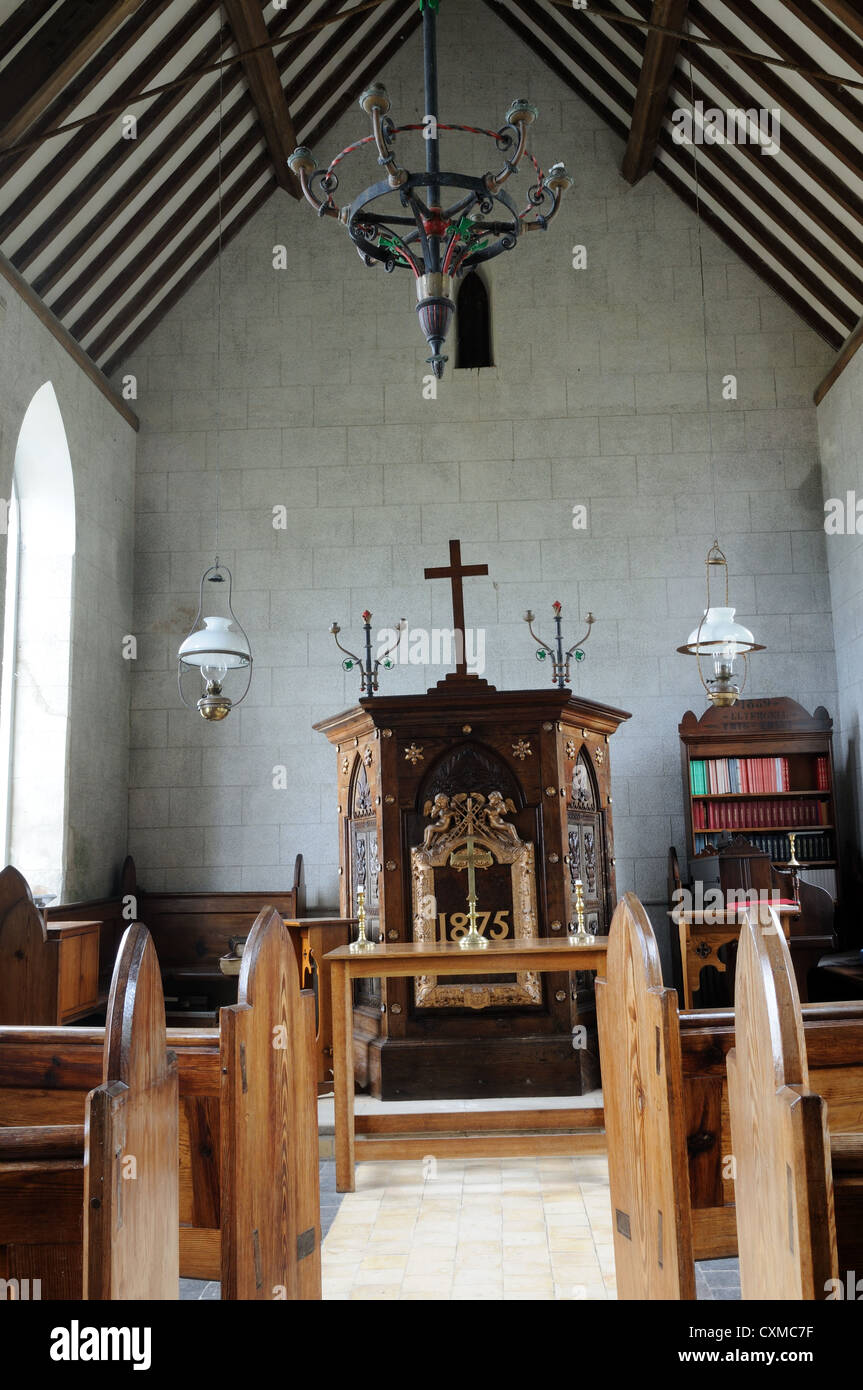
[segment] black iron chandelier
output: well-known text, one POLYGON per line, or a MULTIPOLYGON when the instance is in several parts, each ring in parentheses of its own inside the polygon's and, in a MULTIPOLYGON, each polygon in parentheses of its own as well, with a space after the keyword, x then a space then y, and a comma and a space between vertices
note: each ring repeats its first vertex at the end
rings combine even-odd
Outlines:
POLYGON ((425 93, 425 122, 397 127, 389 116, 391 101, 383 85, 373 84, 362 94, 359 104, 372 121, 372 133, 340 151, 327 168, 318 168, 310 149, 301 145, 287 162, 300 181, 304 195, 321 217, 335 217, 345 226, 365 266, 382 265, 387 272, 408 267, 415 276, 419 321, 432 354, 427 360, 435 376, 441 378, 447 358, 442 351, 454 313, 453 283, 459 276, 516 245, 524 231, 547 228, 572 180, 561 162, 544 172, 526 146, 528 128, 538 116, 537 108, 523 98, 512 102, 504 126, 497 131, 439 123, 436 36, 436 11, 440 0, 420 0, 423 26, 425 93), (438 135, 441 129, 490 136, 504 157, 501 171, 477 177, 441 171, 438 135), (334 198, 339 185, 337 167, 351 153, 373 141, 386 178, 365 188, 349 203, 339 207, 334 198), (393 148, 397 134, 421 130, 425 136, 426 171, 414 174, 400 166, 393 148), (526 194, 527 204, 521 211, 503 188, 526 156, 533 166, 537 179, 526 194), (397 194, 404 212, 392 215, 380 207, 379 200, 397 194), (443 190, 455 190, 455 202, 442 207, 443 190), (419 195, 424 188, 427 202, 419 195))

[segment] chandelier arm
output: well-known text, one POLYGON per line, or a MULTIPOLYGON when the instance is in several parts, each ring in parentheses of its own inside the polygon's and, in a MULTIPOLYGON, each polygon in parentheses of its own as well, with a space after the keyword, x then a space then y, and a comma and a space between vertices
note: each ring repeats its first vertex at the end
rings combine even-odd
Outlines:
POLYGON ((381 110, 376 106, 371 115, 374 141, 378 152, 380 163, 387 169, 391 188, 397 188, 402 184, 407 176, 406 171, 397 164, 394 153, 388 144, 384 132, 381 110))
POLYGON ((516 148, 512 157, 505 160, 503 167, 497 175, 486 175, 486 184, 491 192, 495 192, 515 173, 526 151, 527 127, 526 122, 519 122, 518 127, 508 123, 498 133, 498 138, 512 141, 511 131, 516 138, 516 148))
POLYGON ((321 199, 316 195, 311 186, 311 178, 323 179, 330 177, 326 171, 317 168, 311 173, 304 167, 298 167, 301 189, 306 199, 317 212, 319 216, 339 217, 339 210, 335 203, 329 200, 325 201, 321 199))

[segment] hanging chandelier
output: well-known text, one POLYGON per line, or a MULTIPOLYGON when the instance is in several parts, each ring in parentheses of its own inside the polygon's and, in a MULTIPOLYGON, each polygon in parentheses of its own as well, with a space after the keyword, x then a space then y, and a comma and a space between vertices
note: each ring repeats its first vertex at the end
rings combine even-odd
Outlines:
POLYGON ((447 358, 442 352, 455 308, 452 285, 459 276, 516 245, 524 230, 546 230, 572 180, 561 162, 544 172, 526 147, 527 131, 539 114, 536 107, 522 98, 511 103, 504 126, 496 131, 439 123, 436 36, 436 11, 440 0, 420 0, 423 28, 425 118, 422 124, 396 126, 389 115, 391 101, 383 85, 373 84, 361 95, 359 103, 372 122, 372 133, 341 150, 326 169, 318 167, 308 147, 297 147, 287 164, 299 179, 305 196, 321 217, 334 217, 345 226, 365 266, 382 265, 385 270, 410 269, 415 277, 418 319, 432 354, 427 360, 435 376, 441 378, 447 358), (504 158, 500 171, 477 176, 441 171, 438 134, 443 130, 490 136, 504 158), (350 203, 338 206, 334 197, 340 183, 336 168, 351 153, 372 141, 388 177, 363 189, 350 203), (412 172, 401 166, 393 149, 397 135, 406 131, 422 131, 426 150, 425 172, 412 172), (526 156, 534 168, 536 180, 526 195, 526 205, 521 211, 503 188, 526 156), (443 190, 452 190, 453 201, 445 208, 442 204, 443 190), (384 208, 381 200, 390 197, 390 208, 384 208))

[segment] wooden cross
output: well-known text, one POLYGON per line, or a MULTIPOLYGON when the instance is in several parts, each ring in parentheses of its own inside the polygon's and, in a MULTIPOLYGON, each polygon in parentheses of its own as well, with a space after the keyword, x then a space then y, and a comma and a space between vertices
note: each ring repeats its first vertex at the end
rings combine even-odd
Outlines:
POLYGON ((451 579, 453 615, 453 626, 455 634, 457 662, 456 671, 459 676, 467 676, 463 588, 462 581, 464 577, 488 575, 488 565, 462 565, 459 539, 449 541, 450 566, 425 568, 424 574, 426 579, 447 578, 451 579))

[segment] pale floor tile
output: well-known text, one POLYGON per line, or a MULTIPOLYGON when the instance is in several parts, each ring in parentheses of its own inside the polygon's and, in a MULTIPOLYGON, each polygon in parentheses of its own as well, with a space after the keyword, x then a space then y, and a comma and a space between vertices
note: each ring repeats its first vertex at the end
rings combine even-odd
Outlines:
POLYGON ((615 1297, 611 1214, 605 1159, 599 1158, 442 1161, 433 1180, 420 1180, 420 1162, 383 1162, 358 1166, 356 1193, 346 1195, 323 1247, 325 1299, 448 1301, 604 1300, 615 1297))

